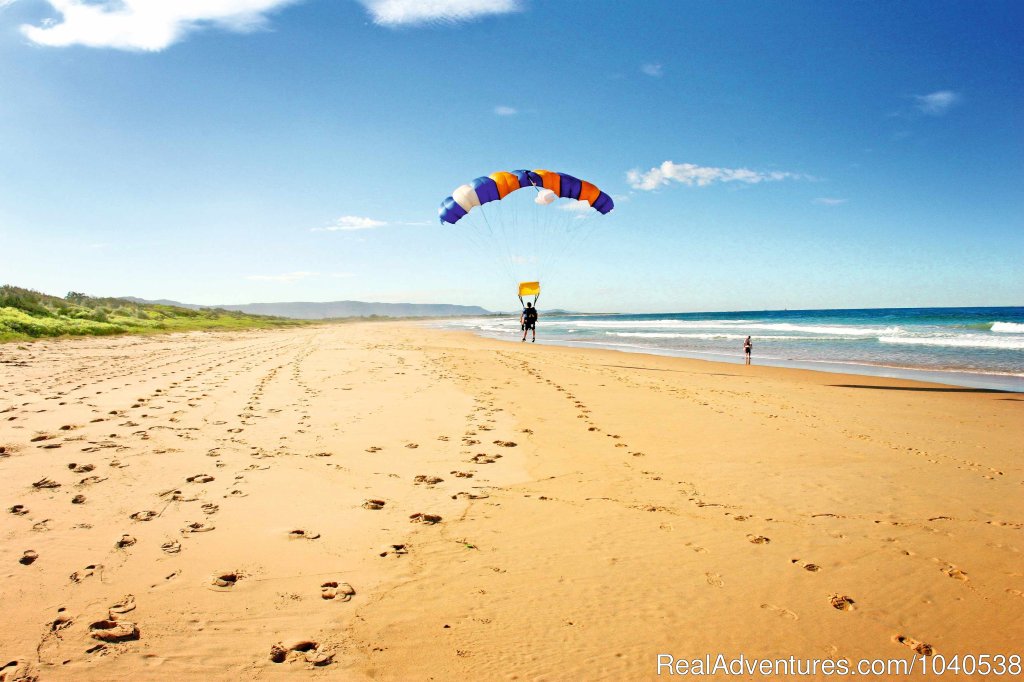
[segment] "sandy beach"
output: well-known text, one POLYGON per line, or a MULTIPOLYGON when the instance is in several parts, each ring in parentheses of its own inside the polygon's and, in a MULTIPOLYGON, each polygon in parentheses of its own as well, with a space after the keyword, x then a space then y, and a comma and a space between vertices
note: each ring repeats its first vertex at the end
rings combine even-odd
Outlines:
POLYGON ((657 678, 659 654, 683 660, 713 656, 847 660, 1024 653, 1024 395, 895 380, 498 341, 406 323, 362 323, 281 330, 51 341, 0 345, 0 679, 191 679, 234 680, 288 676, 341 679, 641 680, 657 678))

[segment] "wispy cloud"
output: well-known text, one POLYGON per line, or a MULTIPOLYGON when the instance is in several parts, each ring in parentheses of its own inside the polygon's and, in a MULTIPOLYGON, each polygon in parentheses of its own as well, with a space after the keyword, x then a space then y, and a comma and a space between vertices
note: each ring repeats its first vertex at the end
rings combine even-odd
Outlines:
POLYGON ((847 203, 848 199, 839 198, 821 197, 813 200, 813 203, 821 205, 831 206, 835 206, 840 205, 847 203))
POLYGON ((112 48, 125 50, 160 51, 181 40, 189 33, 205 27, 213 27, 236 32, 249 32, 265 26, 267 14, 298 0, 125 0, 97 3, 84 0, 45 0, 61 16, 45 21, 41 26, 23 25, 20 30, 29 40, 40 45, 59 47, 79 45, 97 48, 112 48))
POLYGON ((652 77, 661 77, 663 74, 663 65, 659 63, 645 63, 640 68, 641 72, 652 77))
POLYGON ((522 5, 521 0, 360 0, 369 12, 375 23, 386 26, 414 25, 428 23, 468 21, 489 15, 504 14, 519 11, 522 5))
POLYGON ((310 231, 319 232, 352 231, 370 229, 386 226, 387 222, 366 217, 354 216, 341 216, 335 220, 332 224, 324 227, 314 228, 310 231))
POLYGON ((558 202, 557 209, 575 213, 585 213, 592 209, 592 207, 590 203, 584 200, 569 200, 569 201, 558 202))
POLYGON ((322 273, 306 271, 299 271, 289 273, 270 275, 249 275, 244 278, 251 281, 262 281, 284 283, 289 283, 305 279, 322 277, 333 278, 342 278, 355 276, 351 273, 322 273))
POLYGON ((941 90, 925 95, 914 95, 916 109, 922 113, 933 116, 939 116, 944 114, 953 106, 960 101, 961 97, 958 93, 947 90, 941 90))
POLYGON ((503 105, 499 105, 494 108, 494 113, 499 116, 513 116, 519 113, 517 109, 512 107, 503 105))
POLYGON ((715 183, 736 182, 752 184, 790 179, 803 179, 807 176, 788 172, 776 171, 761 172, 744 168, 736 169, 712 167, 704 167, 689 163, 677 164, 671 161, 665 161, 659 166, 644 172, 634 169, 627 172, 627 180, 634 189, 650 191, 675 181, 688 186, 704 187, 715 183))

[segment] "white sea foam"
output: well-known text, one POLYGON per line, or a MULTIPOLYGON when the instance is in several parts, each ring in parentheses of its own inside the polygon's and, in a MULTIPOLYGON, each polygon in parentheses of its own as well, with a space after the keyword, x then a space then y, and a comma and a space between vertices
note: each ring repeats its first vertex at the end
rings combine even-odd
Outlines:
POLYGON ((918 336, 883 336, 879 338, 880 343, 888 344, 913 345, 958 348, 981 348, 1011 350, 1024 350, 1024 337, 993 337, 974 334, 966 334, 959 336, 930 337, 918 336))
POLYGON ((749 324, 750 320, 682 320, 658 319, 656 320, 573 320, 573 324, 578 327, 591 328, 600 328, 628 329, 632 328, 653 329, 717 328, 730 328, 738 325, 749 324))
MULTIPOLYGON (((695 333, 661 332, 625 332, 605 331, 605 335, 620 337, 655 338, 666 339, 670 338, 708 340, 742 340, 746 338, 747 334, 723 333, 695 333)), ((825 340, 820 336, 768 335, 751 335, 752 341, 790 341, 795 340, 814 341, 825 340)), ((851 336, 848 340, 854 340, 851 336)))
POLYGON ((991 329, 992 332, 1005 333, 1011 333, 1024 334, 1024 324, 1018 323, 996 321, 992 324, 991 329))
POLYGON ((865 327, 838 325, 801 325, 786 323, 753 322, 748 320, 722 320, 688 321, 679 320, 615 321, 598 321, 576 322, 577 327, 604 329, 650 329, 654 330, 673 329, 719 329, 748 332, 752 330, 775 332, 792 332, 838 336, 849 336, 864 337, 901 334, 902 330, 898 327, 865 327))

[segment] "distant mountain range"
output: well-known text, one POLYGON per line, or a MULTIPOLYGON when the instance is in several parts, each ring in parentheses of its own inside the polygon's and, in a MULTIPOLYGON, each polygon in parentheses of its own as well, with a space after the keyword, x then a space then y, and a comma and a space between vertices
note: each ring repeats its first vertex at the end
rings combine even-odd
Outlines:
POLYGON ((334 318, 379 316, 394 317, 437 317, 489 315, 490 311, 478 306, 469 306, 442 304, 388 303, 352 301, 257 303, 234 305, 229 304, 205 306, 163 299, 157 300, 149 300, 128 296, 120 298, 137 303, 168 305, 192 309, 215 308, 257 315, 266 315, 296 319, 312 320, 334 318))

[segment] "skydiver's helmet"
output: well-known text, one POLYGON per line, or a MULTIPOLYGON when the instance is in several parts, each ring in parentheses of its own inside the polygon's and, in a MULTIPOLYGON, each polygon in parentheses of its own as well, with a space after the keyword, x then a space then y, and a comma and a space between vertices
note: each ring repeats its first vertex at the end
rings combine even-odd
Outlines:
POLYGON ((527 302, 526 304, 527 308, 531 308, 532 307, 532 303, 531 302, 527 302))

